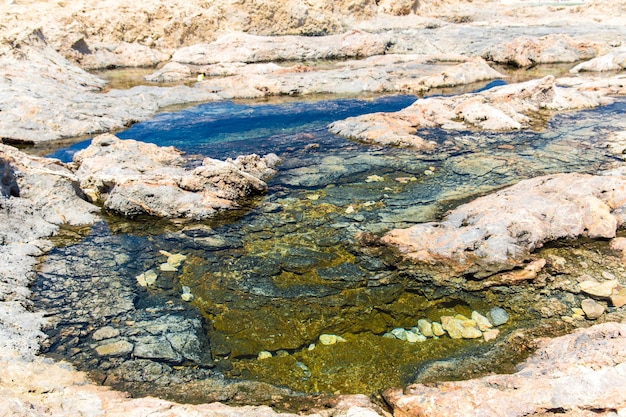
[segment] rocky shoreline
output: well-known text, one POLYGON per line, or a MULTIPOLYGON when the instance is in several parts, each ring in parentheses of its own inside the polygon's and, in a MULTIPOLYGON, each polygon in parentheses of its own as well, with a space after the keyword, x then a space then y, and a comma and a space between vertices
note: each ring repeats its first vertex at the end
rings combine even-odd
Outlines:
MULTIPOLYGON (((141 10, 104 3, 96 7, 79 2, 11 1, 1 5, 0 74, 0 191, 0 361, 6 371, 0 375, 0 407, 10 415, 145 415, 297 415, 261 406, 232 407, 220 404, 182 405, 148 397, 131 399, 121 393, 98 386, 70 367, 36 355, 47 339, 41 330, 47 319, 34 308, 29 287, 35 282, 38 257, 52 248, 49 239, 63 226, 89 226, 98 220, 102 208, 130 216, 144 215, 205 219, 267 189, 264 180, 275 173, 279 157, 250 155, 227 161, 208 160, 190 170, 179 152, 102 135, 71 164, 30 156, 6 144, 32 144, 93 133, 111 132, 147 118, 168 105, 229 99, 321 94, 398 93, 422 94, 436 88, 505 78, 490 65, 504 63, 521 67, 543 63, 572 62, 571 77, 549 77, 461 96, 425 98, 398 113, 369 115, 334 123, 331 131, 367 143, 406 146, 426 154, 439 144, 414 134, 421 129, 439 127, 446 129, 515 130, 533 128, 535 118, 573 109, 601 106, 626 93, 623 72, 589 77, 587 71, 623 71, 625 2, 596 2, 574 7, 512 7, 494 3, 383 1, 313 2, 309 9, 296 2, 280 2, 280 8, 254 2, 219 2, 208 8, 196 3, 149 3, 141 10), (105 91, 105 83, 83 69, 159 65, 150 82, 178 82, 176 86, 145 85, 126 90, 105 91)), ((415 262, 445 269, 453 280, 436 283, 475 291, 492 286, 515 285, 541 277, 547 260, 535 256, 537 248, 556 239, 581 237, 611 239, 614 256, 622 255, 623 239, 614 237, 624 222, 624 184, 619 160, 615 170, 594 175, 564 174, 532 179, 458 207, 440 222, 391 231, 381 240, 399 248, 409 271, 415 262)), ((385 392, 383 403, 360 395, 305 399, 308 415, 328 416, 501 415, 504 409, 511 415, 620 415, 626 412, 626 396, 619 389, 624 372, 624 323, 619 310, 626 304, 624 276, 604 276, 563 284, 590 297, 583 312, 590 324, 603 314, 594 303, 611 306, 611 323, 598 324, 559 338, 539 342, 540 348, 512 375, 495 375, 476 380, 410 386, 385 392)), ((134 328, 102 327, 90 336, 97 355, 110 361, 134 351, 138 374, 152 358, 175 364, 190 361, 207 367, 186 378, 203 378, 212 373, 196 337, 200 318, 130 310, 131 304, 112 306, 125 311, 134 328)), ((274 387, 245 387, 243 391, 265 392, 271 404, 286 408, 293 393, 274 387)), ((237 396, 237 387, 210 380, 207 401, 237 396)), ((613 152, 621 152, 623 134, 617 131, 607 144, 613 152)), ((51 290, 64 284, 51 272, 46 281, 51 290)), ((548 259, 548 267, 558 271, 558 260, 548 259)))

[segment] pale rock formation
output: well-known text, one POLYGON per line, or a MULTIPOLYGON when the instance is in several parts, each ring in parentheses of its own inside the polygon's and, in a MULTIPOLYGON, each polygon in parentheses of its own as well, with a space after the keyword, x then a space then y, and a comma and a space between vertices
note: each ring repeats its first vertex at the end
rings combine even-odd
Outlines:
POLYGON ((607 323, 576 331, 569 335, 541 342, 538 350, 518 368, 517 372, 511 375, 494 375, 468 381, 442 382, 428 385, 414 384, 402 389, 388 390, 384 395, 397 417, 423 416, 434 417, 466 416, 497 417, 504 415, 511 417, 534 415, 551 415, 557 409, 559 415, 578 416, 592 415, 597 416, 615 416, 626 412, 626 394, 623 389, 626 384, 626 324, 607 323))
POLYGON ((82 38, 71 46, 73 50, 80 50, 81 53, 76 54, 76 59, 81 68, 86 69, 98 69, 120 67, 151 67, 168 60, 170 55, 141 44, 124 42, 117 44, 96 43, 88 46, 82 38))
POLYGON ((216 96, 208 92, 183 86, 169 88, 140 86, 129 90, 114 90, 103 94, 104 81, 71 64, 49 46, 41 31, 10 33, 0 39, 0 100, 0 138, 6 142, 19 142, 34 143, 113 130, 150 117, 161 107, 179 103, 214 100, 216 96))
POLYGON ((351 31, 343 34, 318 37, 286 36, 259 36, 243 33, 234 32, 222 36, 212 43, 208 44, 197 44, 179 49, 172 55, 172 61, 185 64, 202 65, 221 63, 243 62, 247 63, 277 61, 296 61, 342 59, 380 55, 384 54, 391 39, 386 35, 371 34, 359 31, 351 31))
POLYGON ((200 70, 205 74, 221 76, 221 78, 207 78, 198 87, 225 98, 256 98, 281 95, 304 95, 325 93, 342 94, 353 94, 366 92, 383 93, 395 92, 410 93, 423 92, 431 88, 465 84, 503 77, 501 74, 489 67, 484 60, 463 58, 457 55, 451 56, 384 55, 371 57, 357 61, 347 61, 339 63, 333 68, 317 68, 298 64, 286 67, 271 63, 242 65, 241 63, 208 65, 200 70))
POLYGON ((154 73, 145 77, 144 77, 147 81, 154 82, 171 82, 184 80, 188 79, 192 76, 192 72, 189 66, 174 62, 169 62, 161 68, 154 73))
POLYGON ((607 45, 581 40, 576 40, 567 35, 558 34, 536 38, 525 36, 515 39, 502 45, 497 45, 483 53, 483 57, 490 61, 522 67, 540 64, 563 63, 573 62, 590 59, 602 53, 607 49, 607 45))
POLYGON ((329 130, 333 133, 367 143, 393 144, 412 147, 418 150, 428 150, 433 148, 434 144, 415 135, 419 128, 474 129, 502 131, 513 130, 529 127, 534 114, 542 110, 562 110, 588 108, 610 103, 611 99, 604 96, 608 90, 594 91, 582 91, 584 83, 578 88, 560 88, 553 76, 547 76, 541 79, 498 87, 482 92, 449 97, 432 97, 418 100, 410 106, 398 112, 392 113, 376 113, 354 117, 329 124, 329 130))
MULTIPOLYGON (((405 258, 413 262, 443 265, 459 271, 477 271, 484 267, 493 272, 519 265, 528 258, 533 250, 542 246, 544 242, 561 238, 584 236, 595 238, 613 238, 618 227, 626 222, 626 178, 619 176, 609 176, 574 174, 556 174, 522 181, 515 185, 458 207, 448 214, 443 221, 416 225, 409 228, 392 230, 382 238, 383 242, 398 248, 405 258)), ((531 271, 523 272, 523 279, 537 273, 534 265, 531 271)))
POLYGON ((97 136, 88 148, 74 155, 75 173, 80 182, 80 186, 90 200, 126 216, 145 214, 161 217, 184 217, 198 219, 210 217, 218 211, 238 206, 238 201, 255 194, 263 193, 268 188, 263 180, 275 173, 274 167, 281 161, 276 155, 271 154, 262 158, 256 155, 241 156, 235 160, 222 161, 206 158, 200 166, 192 170, 184 168, 185 160, 180 152, 171 147, 162 147, 132 140, 120 140, 111 134, 97 136))
POLYGON ((570 73, 589 72, 618 71, 626 68, 626 47, 620 47, 606 54, 581 63, 577 65, 570 70, 570 73))

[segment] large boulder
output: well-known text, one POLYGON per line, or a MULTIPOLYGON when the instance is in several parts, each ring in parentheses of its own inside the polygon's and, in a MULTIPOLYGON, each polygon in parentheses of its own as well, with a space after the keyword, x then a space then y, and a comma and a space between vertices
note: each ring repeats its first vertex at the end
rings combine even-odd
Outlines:
POLYGON ((262 181, 275 173, 274 167, 281 161, 276 155, 270 154, 262 158, 256 155, 241 156, 234 160, 221 161, 209 158, 204 159, 202 165, 192 169, 185 168, 186 161, 181 152, 171 147, 162 147, 132 140, 121 140, 110 134, 95 137, 88 148, 76 153, 74 157, 75 173, 80 182, 80 187, 91 201, 102 205, 106 208, 126 216, 145 214, 159 217, 205 219, 221 210, 238 207, 238 202, 248 197, 265 192, 268 186, 262 181))
POLYGON ((594 238, 611 238, 615 236, 617 228, 626 222, 626 178, 620 175, 555 174, 522 181, 515 185, 460 206, 449 213, 443 221, 415 225, 409 228, 392 230, 382 238, 383 242, 398 248, 404 257, 413 262, 448 267, 458 272, 494 272, 520 265, 529 258, 531 252, 546 242, 558 239, 584 236, 594 238))

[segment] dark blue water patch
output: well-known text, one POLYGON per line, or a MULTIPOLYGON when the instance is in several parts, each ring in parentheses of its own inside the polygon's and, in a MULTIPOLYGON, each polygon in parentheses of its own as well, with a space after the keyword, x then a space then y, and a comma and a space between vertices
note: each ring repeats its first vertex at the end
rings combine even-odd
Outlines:
MULTIPOLYGON (((185 152, 223 158, 224 146, 218 146, 220 155, 212 153, 212 144, 233 143, 228 148, 232 150, 228 156, 236 156, 242 153, 237 142, 260 143, 273 136, 289 135, 322 128, 331 122, 353 116, 376 112, 395 112, 407 107, 418 98, 413 95, 397 95, 368 99, 345 99, 310 101, 275 104, 248 104, 226 101, 207 103, 175 112, 166 112, 158 114, 149 120, 135 124, 130 128, 116 135, 123 139, 134 139, 163 146, 173 146, 185 152)), ((90 139, 48 155, 68 163, 76 152, 89 146, 90 139)), ((279 153, 280 149, 268 150, 279 153)))
POLYGON ((476 93, 488 90, 499 86, 503 86, 508 84, 505 80, 501 79, 497 79, 487 83, 485 86, 474 91, 472 93, 476 93))

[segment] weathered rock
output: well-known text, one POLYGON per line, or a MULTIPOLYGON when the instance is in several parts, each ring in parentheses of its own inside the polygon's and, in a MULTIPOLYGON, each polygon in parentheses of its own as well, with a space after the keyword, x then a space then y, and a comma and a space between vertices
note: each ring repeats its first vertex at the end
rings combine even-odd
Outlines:
POLYGON ((183 86, 167 88, 144 86, 122 91, 118 90, 102 93, 105 82, 73 65, 49 46, 41 31, 31 31, 9 33, 0 40, 0 72, 3 76, 0 91, 0 138, 16 142, 38 143, 44 141, 114 130, 151 116, 161 107, 172 104, 215 99, 215 95, 208 92, 183 86))
POLYGON ((525 37, 518 38, 503 45, 499 45, 495 46, 484 53, 483 57, 488 60, 500 63, 523 67, 540 64, 562 63, 573 62, 590 59, 601 53, 608 48, 606 45, 584 41, 576 41, 567 35, 557 34, 555 35, 549 35, 537 38, 525 37))
POLYGON ((585 71, 589 72, 618 71, 626 68, 626 48, 622 47, 623 48, 618 48, 608 53, 577 65, 570 70, 570 73, 577 73, 585 71))
POLYGON ((169 62, 154 73, 145 77, 146 80, 152 82, 172 82, 177 81, 186 80, 192 77, 192 72, 189 66, 184 65, 176 62, 169 62))
POLYGON ((499 326, 505 324, 509 321, 509 316, 507 312, 503 309, 500 307, 495 307, 489 310, 489 317, 494 326, 499 326))
POLYGON ((411 385, 403 390, 389 390, 384 394, 397 416, 449 416, 453 415, 476 416, 501 416, 503 409, 511 417, 545 413, 549 410, 557 410, 561 413, 574 413, 578 410, 608 410, 620 410, 626 408, 626 395, 621 388, 626 381, 623 370, 626 359, 626 324, 607 323, 575 332, 570 335, 543 341, 538 351, 522 364, 517 373, 510 375, 493 375, 469 381, 446 382, 424 385, 419 384, 411 385))
POLYGON ((379 143, 412 147, 418 150, 429 150, 434 148, 435 144, 415 135, 416 131, 421 128, 466 129, 476 129, 502 131, 515 130, 530 126, 533 114, 541 110, 562 110, 595 107, 612 101, 604 96, 605 92, 594 92, 558 87, 554 76, 548 76, 543 79, 498 87, 482 92, 449 97, 432 97, 418 100, 410 106, 398 112, 392 113, 376 113, 354 117, 329 124, 329 130, 333 133, 367 143, 379 143))
POLYGON ((598 318, 604 314, 606 307, 592 299, 586 299, 581 302, 581 307, 585 314, 588 319, 594 320, 598 318))
POLYGON ((119 336, 120 332, 119 330, 114 328, 110 326, 106 326, 99 329, 92 334, 92 338, 97 341, 114 338, 118 336, 119 336))
POLYGON ((106 343, 98 346, 95 349, 99 356, 125 356, 129 354, 133 351, 134 345, 126 340, 118 340, 118 341, 106 343))
POLYGON ((156 65, 169 59, 170 55, 141 44, 124 42, 117 44, 96 43, 90 45, 82 39, 74 43, 73 49, 76 53, 72 55, 83 69, 98 69, 118 67, 151 67, 156 65))
POLYGON ((385 54, 387 46, 390 41, 387 37, 358 31, 352 31, 339 35, 333 35, 317 37, 283 36, 259 36, 243 33, 230 33, 218 38, 215 42, 208 44, 197 44, 177 50, 172 57, 172 61, 184 64, 203 65, 220 63, 239 62, 249 63, 256 62, 283 61, 301 61, 354 58, 385 54))
POLYGON ((407 229, 393 230, 383 237, 383 242, 397 247, 406 258, 414 262, 445 265, 458 270, 479 270, 475 266, 480 265, 494 271, 517 265, 529 256, 530 252, 547 241, 560 238, 582 236, 610 238, 615 236, 616 229, 625 221, 623 203, 626 199, 626 178, 615 176, 597 176, 577 174, 557 174, 522 181, 513 186, 463 205, 453 210, 443 222, 419 224, 407 229))
POLYGON ((579 283, 580 290, 585 293, 594 296, 602 298, 609 298, 614 291, 619 286, 619 282, 616 280, 609 280, 601 282, 594 280, 586 280, 579 283))
POLYGON ((121 140, 112 135, 103 135, 94 139, 89 147, 75 154, 74 161, 81 188, 92 201, 102 204, 107 208, 127 216, 146 214, 161 217, 185 217, 199 219, 210 217, 220 210, 236 207, 239 200, 265 191, 267 186, 262 179, 275 172, 274 167, 280 162, 279 158, 272 154, 262 158, 254 155, 240 157, 235 160, 222 161, 206 158, 202 165, 192 170, 184 168, 184 159, 180 152, 170 147, 165 148, 132 140, 121 140))

